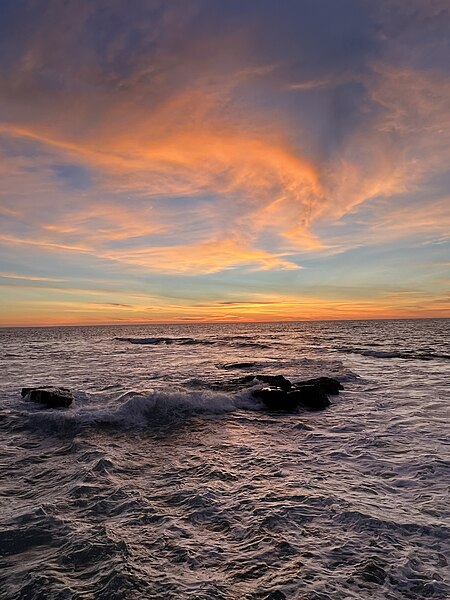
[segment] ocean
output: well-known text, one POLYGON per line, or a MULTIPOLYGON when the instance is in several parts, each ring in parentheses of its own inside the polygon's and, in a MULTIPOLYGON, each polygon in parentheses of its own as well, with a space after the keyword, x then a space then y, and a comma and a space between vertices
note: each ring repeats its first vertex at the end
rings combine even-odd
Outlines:
POLYGON ((449 424, 450 356, 450 320, 417 320, 107 326, 0 329, 0 600, 242 599, 303 600, 450 598, 449 424), (293 381, 319 376, 336 377, 345 388, 325 411, 270 412, 252 393, 258 383, 242 384, 238 379, 251 374, 281 374, 293 381), (74 391, 75 401, 68 409, 50 409, 20 397, 22 386, 61 385, 74 391))

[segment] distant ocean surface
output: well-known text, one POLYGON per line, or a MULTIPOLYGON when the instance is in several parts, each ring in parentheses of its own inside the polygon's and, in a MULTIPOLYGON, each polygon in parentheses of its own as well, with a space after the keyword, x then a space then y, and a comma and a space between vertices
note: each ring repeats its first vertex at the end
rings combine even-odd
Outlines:
POLYGON ((450 598, 450 522, 449 499, 450 467, 450 320, 423 320, 121 326, 0 329, 0 600, 228 599, 315 600, 450 598), (252 397, 252 387, 232 384, 238 377, 257 373, 283 375, 294 381, 322 375, 339 378, 345 389, 324 412, 271 413, 252 397), (21 387, 52 384, 73 389, 76 398, 71 408, 51 410, 20 398, 21 387))

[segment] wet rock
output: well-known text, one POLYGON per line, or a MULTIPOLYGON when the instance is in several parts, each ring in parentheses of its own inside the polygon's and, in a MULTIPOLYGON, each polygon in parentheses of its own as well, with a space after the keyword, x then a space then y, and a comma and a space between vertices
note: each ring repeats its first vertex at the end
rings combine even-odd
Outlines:
POLYGON ((287 395, 292 403, 296 402, 296 405, 301 405, 311 411, 317 411, 325 409, 331 404, 326 393, 324 392, 323 388, 317 385, 303 385, 295 389, 287 395))
POLYGON ((338 394, 343 387, 341 383, 336 379, 329 377, 321 377, 293 383, 281 375, 272 375, 258 374, 256 375, 248 375, 233 381, 233 385, 255 385, 260 382, 268 384, 266 387, 253 391, 253 396, 261 400, 270 410, 279 411, 293 411, 299 406, 311 411, 316 411, 325 409, 331 404, 327 394, 333 395, 338 394))
MULTIPOLYGON (((321 387, 326 394, 335 395, 339 394, 339 391, 344 389, 343 385, 335 378, 327 377, 318 377, 293 383, 287 379, 282 375, 275 375, 257 374, 255 375, 247 375, 236 381, 236 383, 249 384, 260 382, 267 384, 272 387, 278 387, 285 391, 290 391, 308 385, 313 385, 321 387)), ((236 363, 228 365, 224 365, 224 367, 248 368, 252 366, 252 363, 236 363)))
POLYGON ((21 395, 24 398, 30 401, 46 405, 51 408, 57 408, 61 407, 66 408, 72 404, 73 400, 73 396, 70 390, 66 388, 59 388, 48 386, 36 388, 22 388, 21 395))
POLYGON ((298 399, 279 387, 266 387, 253 391, 253 396, 261 400, 268 409, 275 411, 292 411, 296 409, 298 405, 298 399))
POLYGON ((315 385, 321 387, 326 394, 335 395, 339 394, 339 391, 344 389, 343 385, 336 379, 328 377, 319 377, 311 379, 294 383, 294 388, 300 387, 306 385, 315 385))
POLYGON ((260 374, 256 375, 250 375, 243 377, 240 381, 240 383, 256 383, 258 382, 265 383, 272 387, 276 387, 282 389, 280 390, 289 391, 292 387, 292 383, 283 376, 281 375, 267 375, 260 374))
POLYGON ((254 391, 253 396, 261 400, 270 410, 277 411, 292 411, 301 406, 311 411, 317 411, 325 409, 331 404, 326 393, 324 392, 323 388, 317 385, 305 384, 300 385, 294 388, 286 386, 291 383, 282 376, 268 376, 272 382, 272 377, 281 377, 284 384, 284 388, 276 385, 271 385, 254 391))

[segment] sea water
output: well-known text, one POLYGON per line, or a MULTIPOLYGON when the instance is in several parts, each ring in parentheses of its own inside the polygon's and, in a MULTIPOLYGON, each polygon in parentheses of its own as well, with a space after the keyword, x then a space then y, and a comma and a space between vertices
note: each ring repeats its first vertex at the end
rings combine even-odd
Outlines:
POLYGON ((357 321, 244 324, 141 325, 97 327, 20 328, 0 329, 0 598, 17 600, 207 599, 359 599, 450 598, 449 442, 450 320, 357 321), (244 375, 281 374, 294 381, 322 375, 340 379, 345 389, 324 412, 272 413, 251 395, 256 385, 237 383, 244 375), (50 410, 20 397, 21 386, 56 385, 73 389, 75 400, 71 408, 50 410))

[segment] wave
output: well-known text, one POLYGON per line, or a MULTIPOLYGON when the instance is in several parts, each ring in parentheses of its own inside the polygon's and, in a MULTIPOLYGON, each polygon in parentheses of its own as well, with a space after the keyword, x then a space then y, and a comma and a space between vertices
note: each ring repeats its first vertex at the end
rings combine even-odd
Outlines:
POLYGON ((120 396, 114 400, 105 402, 101 396, 88 396, 84 394, 75 395, 75 403, 70 410, 48 410, 30 405, 29 410, 21 413, 20 417, 25 417, 29 428, 60 433, 76 432, 84 428, 144 429, 154 427, 167 427, 174 426, 194 416, 215 417, 242 409, 258 410, 262 407, 260 402, 252 397, 250 392, 247 388, 240 393, 233 395, 206 390, 198 391, 178 391, 174 392, 152 391, 145 394, 131 391, 120 396))
POLYGON ((225 370, 229 370, 248 369, 255 368, 257 364, 256 362, 235 362, 237 363, 232 363, 218 364, 217 367, 225 370))
POLYGON ((355 348, 342 347, 338 350, 348 353, 357 354, 364 356, 376 358, 395 359, 395 358, 407 360, 422 360, 426 361, 435 359, 442 360, 450 360, 450 355, 436 352, 404 351, 393 351, 371 350, 355 348))
POLYGON ((115 337, 114 339, 118 341, 127 342, 132 344, 143 345, 171 344, 191 344, 202 343, 202 342, 189 337, 180 337, 176 338, 164 337, 137 338, 129 337, 115 337))
POLYGON ((345 510, 336 514, 334 518, 338 522, 343 523, 349 527, 355 528, 361 530, 369 530, 379 532, 383 530, 390 531, 398 531, 412 535, 429 536, 436 538, 441 538, 447 540, 450 538, 450 527, 444 524, 439 523, 429 524, 407 522, 403 523, 394 519, 388 519, 380 516, 370 515, 357 510, 345 510))
POLYGON ((238 336, 236 339, 231 336, 214 339, 205 338, 201 339, 189 337, 151 337, 147 338, 125 337, 115 337, 114 340, 137 345, 221 345, 219 344, 232 345, 233 347, 267 349, 271 347, 270 345, 263 343, 247 341, 239 341, 242 339, 246 340, 246 336, 238 336))
POLYGON ((246 348, 263 349, 270 349, 272 346, 268 344, 255 342, 237 342, 231 345, 234 347, 246 348))

